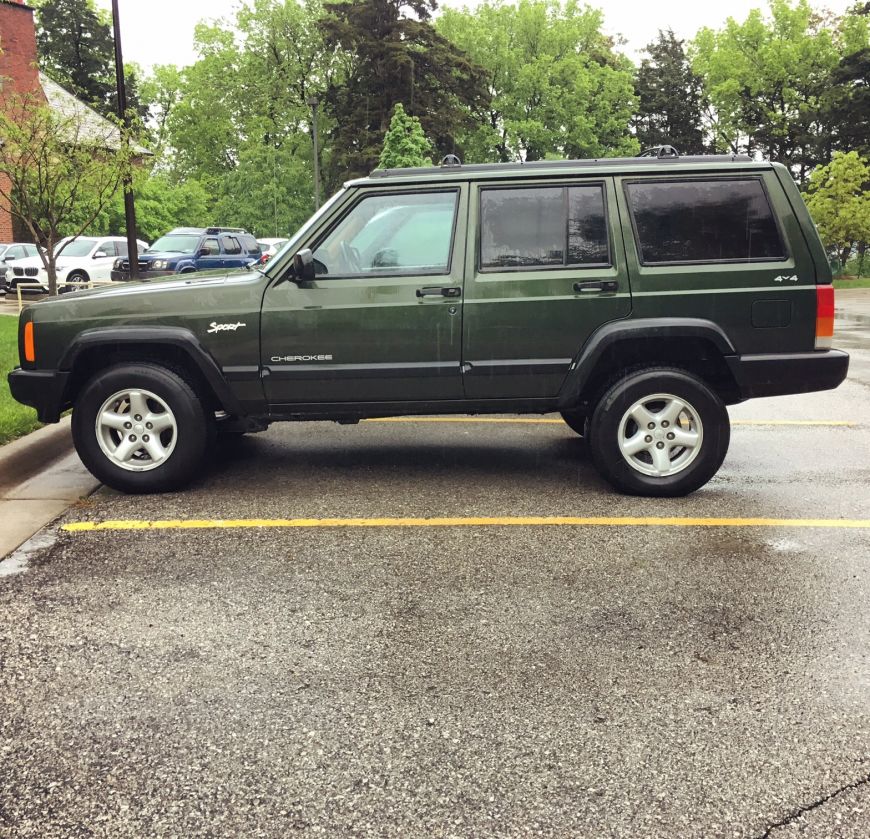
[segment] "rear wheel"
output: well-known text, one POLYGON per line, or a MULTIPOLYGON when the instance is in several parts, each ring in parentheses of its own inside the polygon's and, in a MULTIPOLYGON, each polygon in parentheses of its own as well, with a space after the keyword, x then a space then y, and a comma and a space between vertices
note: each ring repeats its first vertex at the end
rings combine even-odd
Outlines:
POLYGON ((84 387, 75 403, 72 422, 73 437, 77 452, 87 468, 103 483, 126 493, 160 492, 176 488, 190 481, 197 473, 202 463, 212 423, 201 402, 188 382, 176 372, 152 363, 132 363, 112 367, 94 376, 84 387))
POLYGON ((703 381, 682 370, 666 368, 649 368, 634 372, 613 384, 597 404, 590 423, 593 461, 603 477, 619 490, 629 494, 666 497, 686 495, 704 485, 719 469, 727 452, 730 439, 730 423, 724 403, 703 381))

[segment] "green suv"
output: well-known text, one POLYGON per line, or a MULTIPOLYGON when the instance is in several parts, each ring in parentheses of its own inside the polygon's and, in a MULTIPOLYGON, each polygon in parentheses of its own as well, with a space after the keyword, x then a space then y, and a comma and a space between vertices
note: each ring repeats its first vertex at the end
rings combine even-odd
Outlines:
POLYGON ((53 423, 72 406, 74 443, 83 462, 102 482, 126 492, 152 492, 178 487, 199 473, 206 449, 217 434, 259 431, 278 420, 330 420, 351 424, 364 418, 439 413, 560 413, 569 427, 586 438, 595 467, 620 492, 675 497, 699 488, 718 472, 731 436, 726 406, 754 397, 832 389, 845 380, 849 356, 832 348, 833 292, 826 253, 793 180, 784 166, 731 156, 680 157, 665 153, 641 158, 438 167, 381 171, 345 184, 261 271, 212 273, 75 293, 26 307, 20 319, 20 366, 8 376, 14 398, 37 409, 40 420, 53 423))

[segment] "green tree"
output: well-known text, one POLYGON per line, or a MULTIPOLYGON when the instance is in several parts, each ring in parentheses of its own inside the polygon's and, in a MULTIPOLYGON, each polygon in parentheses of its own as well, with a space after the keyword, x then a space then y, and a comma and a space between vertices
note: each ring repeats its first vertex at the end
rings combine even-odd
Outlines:
MULTIPOLYGON (((55 81, 104 115, 117 114, 117 101, 114 58, 114 43, 110 16, 97 8, 92 0, 42 0, 36 10, 38 54, 41 69, 55 81)), ((139 68, 127 67, 126 77, 129 108, 142 118, 148 109, 141 101, 138 89, 139 68)))
POLYGON ((870 167, 868 161, 854 152, 835 152, 830 164, 815 169, 810 177, 805 200, 825 244, 829 249, 835 249, 843 265, 856 247, 862 259, 870 238, 870 193, 866 188, 870 180, 870 167))
POLYGON ((704 140, 703 127, 706 102, 702 79, 693 71, 684 48, 684 42, 676 37, 671 29, 658 32, 658 38, 646 46, 647 57, 642 58, 636 77, 637 110, 633 122, 637 138, 642 148, 646 148, 664 144, 673 144, 682 154, 701 154, 707 150, 704 140))
POLYGON ((489 97, 476 110, 473 126, 460 138, 469 159, 480 161, 539 160, 548 156, 591 157, 636 153, 639 149, 637 140, 629 134, 629 125, 635 105, 631 62, 614 50, 612 40, 602 33, 603 13, 572 0, 520 0, 517 5, 491 0, 472 10, 445 10, 438 20, 438 31, 468 54, 472 60, 484 68, 489 97))
POLYGON ((821 104, 839 57, 833 31, 805 0, 771 0, 768 18, 755 8, 741 24, 731 17, 719 32, 706 28, 699 31, 690 49, 694 71, 704 78, 706 89, 714 110, 709 126, 717 147, 734 151, 762 152, 767 158, 780 161, 791 167, 802 183, 813 166, 827 160, 827 127, 821 123, 821 104))
POLYGON ((431 156, 431 144, 426 137, 419 119, 406 113, 402 104, 397 102, 384 142, 379 161, 379 168, 385 169, 393 168, 427 166, 432 165, 431 156))
POLYGON ((0 102, 0 196, 22 220, 33 240, 44 245, 47 250, 41 256, 48 275, 50 295, 57 294, 56 258, 53 247, 62 235, 81 235, 104 210, 117 192, 123 178, 131 166, 129 147, 122 141, 120 129, 107 120, 98 126, 81 111, 59 114, 47 106, 37 93, 3 94, 0 102))
POLYGON ((322 23, 327 45, 341 52, 343 59, 342 75, 329 85, 326 104, 334 122, 331 138, 333 146, 333 177, 367 173, 377 166, 384 137, 395 105, 402 101, 410 114, 418 116, 425 132, 441 154, 456 151, 456 136, 471 124, 470 110, 484 103, 483 71, 474 65, 462 51, 436 31, 430 20, 436 0, 348 0, 326 5, 328 13, 322 23))

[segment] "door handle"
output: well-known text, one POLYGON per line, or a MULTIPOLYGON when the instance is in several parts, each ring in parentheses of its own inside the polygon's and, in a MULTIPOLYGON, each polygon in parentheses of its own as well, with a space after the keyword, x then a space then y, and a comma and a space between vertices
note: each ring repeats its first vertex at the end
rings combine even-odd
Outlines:
POLYGON ((416 296, 420 298, 428 296, 438 296, 448 298, 459 298, 461 295, 461 287, 424 287, 416 289, 416 296))
POLYGON ((573 287, 574 291, 580 293, 610 293, 618 291, 618 285, 617 281, 593 281, 591 282, 576 282, 573 287))

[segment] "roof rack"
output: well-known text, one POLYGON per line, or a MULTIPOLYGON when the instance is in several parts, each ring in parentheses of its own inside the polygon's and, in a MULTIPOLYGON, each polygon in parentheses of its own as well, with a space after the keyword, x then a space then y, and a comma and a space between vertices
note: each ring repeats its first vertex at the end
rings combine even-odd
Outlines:
POLYGON ((659 145, 641 151, 638 157, 642 158, 649 157, 653 157, 658 159, 671 158, 679 158, 680 154, 674 146, 670 145, 659 145))
POLYGON ((662 146, 655 149, 673 149, 673 153, 657 154, 646 154, 642 156, 568 160, 547 160, 528 162, 465 164, 445 161, 439 166, 386 169, 377 169, 371 172, 369 177, 374 179, 426 175, 442 175, 446 177, 453 176, 459 172, 468 173, 528 172, 540 169, 587 168, 642 165, 661 166, 695 163, 723 164, 728 163, 749 163, 753 160, 747 155, 724 154, 716 155, 679 155, 673 147, 662 146))

